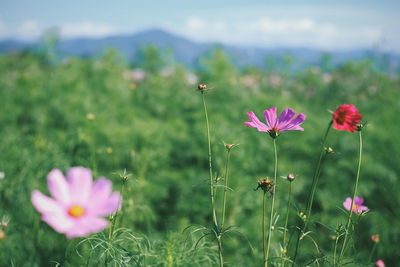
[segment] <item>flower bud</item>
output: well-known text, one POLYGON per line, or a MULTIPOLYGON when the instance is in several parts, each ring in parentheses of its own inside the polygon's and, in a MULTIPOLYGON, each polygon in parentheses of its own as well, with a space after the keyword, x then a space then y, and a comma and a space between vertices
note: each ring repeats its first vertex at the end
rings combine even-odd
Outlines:
POLYGON ((225 147, 229 150, 235 145, 233 144, 225 144, 225 147))
POLYGON ((362 131, 365 126, 366 125, 361 123, 357 125, 357 131, 362 131))
POLYGON ((92 121, 96 119, 96 117, 94 113, 88 113, 86 117, 88 121, 89 120, 92 121))
POLYGON ((198 86, 198 90, 202 92, 207 90, 207 85, 205 84, 199 84, 198 86))
POLYGON ((5 237, 6 236, 4 231, 2 230, 0 230, 0 240, 3 240, 5 237))
POLYGON ((291 182, 294 181, 297 176, 293 174, 288 174, 286 178, 287 180, 291 182))
POLYGON ((332 147, 325 147, 325 150, 327 154, 334 153, 334 151, 332 147))
POLYGON ((371 240, 375 243, 379 243, 380 241, 380 235, 379 234, 375 234, 371 236, 371 240))

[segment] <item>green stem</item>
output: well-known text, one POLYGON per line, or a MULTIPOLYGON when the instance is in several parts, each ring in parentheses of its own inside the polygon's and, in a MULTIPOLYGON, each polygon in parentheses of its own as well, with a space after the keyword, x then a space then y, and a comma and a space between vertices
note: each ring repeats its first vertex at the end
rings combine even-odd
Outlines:
MULTIPOLYGON (((123 180, 123 186, 121 190, 121 200, 120 205, 119 205, 121 209, 120 210, 115 212, 112 217, 111 219, 111 223, 109 228, 108 237, 108 250, 110 250, 111 248, 111 243, 113 236, 114 230, 117 220, 119 213, 122 213, 121 216, 123 215, 122 210, 123 205, 122 203, 124 192, 125 187, 126 183, 126 180, 123 180)), ((109 252, 107 251, 105 258, 105 265, 108 266, 108 254, 109 252)), ((122 216, 120 219, 120 222, 122 222, 122 216)))
POLYGON ((363 149, 362 140, 362 135, 360 130, 359 133, 359 157, 357 170, 356 179, 354 187, 353 196, 350 208, 349 215, 346 226, 345 235, 342 247, 339 256, 338 261, 340 265, 340 260, 343 254, 345 249, 348 236, 349 228, 351 223, 351 219, 353 212, 353 207, 355 198, 357 194, 359 180, 361 167, 362 155, 362 147, 363 149))
POLYGON ((293 258, 293 262, 292 266, 294 266, 296 261, 300 241, 301 233, 304 232, 307 227, 310 220, 311 213, 314 197, 320 174, 322 160, 326 154, 325 147, 326 141, 332 125, 334 121, 330 121, 330 122, 325 132, 321 146, 320 154, 317 165, 316 170, 315 170, 312 182, 312 188, 307 202, 306 213, 306 220, 304 224, 303 222, 303 226, 299 231, 299 233, 297 238, 295 252, 293 258))
POLYGON ((337 236, 335 240, 334 252, 333 261, 333 266, 336 266, 336 255, 337 247, 340 236, 337 236))
POLYGON ((263 248, 263 258, 264 266, 267 266, 267 262, 266 247, 266 232, 265 227, 266 203, 266 192, 264 192, 263 195, 263 201, 262 218, 262 230, 263 248))
POLYGON ((222 267, 223 267, 223 262, 222 249, 222 245, 221 236, 220 234, 217 238, 218 243, 219 255, 219 266, 222 267))
POLYGON ((225 173, 225 184, 223 198, 223 204, 222 215, 221 228, 223 228, 224 223, 225 219, 226 207, 227 196, 228 186, 228 179, 229 169, 230 153, 230 149, 228 149, 227 154, 226 164, 225 173))
POLYGON ((266 252, 266 265, 264 266, 268 266, 269 250, 271 241, 272 231, 272 226, 274 210, 275 198, 275 194, 277 183, 277 172, 278 164, 276 144, 276 138, 273 139, 274 153, 274 159, 275 157, 274 164, 274 183, 272 197, 271 208, 269 225, 268 234, 268 238, 266 252))
POLYGON ((312 186, 311 193, 308 200, 306 211, 306 216, 307 221, 306 222, 306 226, 303 228, 305 229, 308 224, 310 220, 311 212, 314 198, 321 170, 321 165, 324 155, 326 155, 325 146, 326 140, 332 125, 332 121, 331 121, 328 126, 325 133, 322 144, 319 158, 312 182, 312 186))
POLYGON ((372 258, 376 248, 376 242, 374 242, 374 243, 368 258, 368 262, 369 264, 372 260, 372 258))
POLYGON ((214 226, 218 228, 217 226, 218 226, 215 208, 215 207, 214 184, 212 170, 212 160, 211 145, 210 132, 208 116, 207 108, 204 95, 204 93, 202 90, 201 95, 202 93, 202 98, 205 115, 208 143, 208 150, 209 168, 210 188, 210 194, 212 210, 212 214, 214 226))
POLYGON ((288 196, 287 208, 285 222, 284 230, 283 243, 284 255, 288 254, 287 253, 287 239, 286 241, 287 234, 288 228, 287 230, 288 224, 289 213, 290 209, 291 199, 292 181, 289 181, 289 185, 288 196))

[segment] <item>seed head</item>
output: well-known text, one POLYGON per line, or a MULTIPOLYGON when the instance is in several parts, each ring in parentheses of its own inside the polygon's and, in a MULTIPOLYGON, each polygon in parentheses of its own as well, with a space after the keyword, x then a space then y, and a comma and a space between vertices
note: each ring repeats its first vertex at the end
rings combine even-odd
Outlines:
POLYGON ((258 185, 256 189, 261 188, 264 192, 265 193, 269 192, 271 196, 273 194, 274 182, 267 177, 266 178, 262 178, 258 179, 258 185))

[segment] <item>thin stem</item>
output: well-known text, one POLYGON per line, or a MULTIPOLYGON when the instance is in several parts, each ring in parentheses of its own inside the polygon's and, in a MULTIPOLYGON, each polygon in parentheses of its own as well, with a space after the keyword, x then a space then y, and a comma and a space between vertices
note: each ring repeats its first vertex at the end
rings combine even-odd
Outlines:
POLYGON ((368 262, 369 264, 372 260, 372 258, 376 248, 376 242, 374 242, 374 243, 368 258, 368 262))
POLYGON ((219 255, 219 266, 222 267, 223 267, 223 263, 222 248, 221 236, 220 234, 217 238, 218 243, 219 255))
POLYGON ((227 196, 228 186, 228 179, 229 169, 230 153, 230 149, 227 150, 227 155, 225 173, 225 184, 223 198, 223 206, 222 213, 221 228, 223 228, 224 223, 225 219, 226 207, 227 196))
POLYGON ((288 196, 287 208, 285 222, 284 230, 283 243, 284 254, 286 255, 287 253, 287 242, 286 238, 288 229, 287 230, 288 225, 289 211, 290 209, 291 199, 292 181, 289 181, 289 185, 288 196))
POLYGON ((212 167, 212 157, 211 146, 210 131, 209 124, 208 115, 204 94, 203 90, 201 93, 202 94, 202 98, 205 116, 207 132, 208 144, 208 150, 209 168, 210 188, 210 196, 211 200, 212 212, 213 222, 216 227, 218 226, 215 208, 215 201, 213 180, 212 167))
POLYGON ((267 266, 267 262, 266 247, 266 232, 265 227, 266 203, 266 192, 264 192, 263 195, 263 201, 262 218, 262 230, 263 248, 263 258, 264 266, 267 266))
POLYGON ((269 250, 271 241, 272 231, 272 226, 274 210, 275 198, 275 194, 277 183, 277 170, 278 164, 277 159, 276 138, 273 139, 274 153, 274 159, 275 157, 274 164, 274 183, 272 197, 271 208, 269 226, 268 233, 268 237, 266 253, 266 265, 264 266, 268 266, 269 250))
POLYGON ((306 216, 307 221, 306 222, 306 227, 310 219, 313 202, 314 197, 320 174, 321 169, 321 165, 324 155, 326 155, 325 146, 325 142, 326 144, 327 137, 332 125, 332 121, 331 121, 328 126, 325 133, 322 144, 319 158, 312 182, 312 186, 311 193, 308 200, 306 211, 306 216))
POLYGON ((336 266, 336 255, 337 247, 340 236, 337 236, 335 240, 334 252, 333 261, 333 266, 336 266))
POLYGON ((325 132, 321 146, 320 154, 312 182, 312 188, 307 202, 306 213, 306 220, 303 224, 303 228, 299 229, 298 239, 297 237, 295 252, 293 258, 293 262, 292 266, 296 265, 295 264, 296 259, 300 242, 301 232, 304 232, 308 225, 309 220, 310 222, 311 213, 314 197, 320 174, 321 166, 324 156, 325 154, 326 156, 325 147, 326 141, 332 125, 334 121, 330 121, 330 122, 325 132))
POLYGON ((346 245, 349 229, 351 223, 351 219, 353 212, 353 207, 355 198, 357 194, 359 180, 361 167, 362 155, 362 147, 363 149, 362 140, 362 134, 360 130, 359 133, 359 157, 357 170, 356 179, 354 187, 353 196, 350 208, 349 215, 346 226, 345 235, 342 247, 339 256, 338 261, 340 265, 340 260, 344 252, 346 245))
MULTIPOLYGON (((123 185, 121 191, 120 190, 121 195, 121 199, 119 204, 120 208, 119 212, 118 210, 112 215, 111 219, 111 223, 109 228, 108 237, 108 250, 112 249, 111 248, 111 242, 113 237, 114 231, 115 225, 116 227, 117 219, 119 214, 122 213, 120 217, 120 222, 122 222, 122 218, 121 216, 123 215, 122 206, 123 208, 122 203, 124 192, 125 187, 126 183, 126 180, 123 180, 123 185)), ((105 265, 108 266, 108 252, 105 257, 105 265)))

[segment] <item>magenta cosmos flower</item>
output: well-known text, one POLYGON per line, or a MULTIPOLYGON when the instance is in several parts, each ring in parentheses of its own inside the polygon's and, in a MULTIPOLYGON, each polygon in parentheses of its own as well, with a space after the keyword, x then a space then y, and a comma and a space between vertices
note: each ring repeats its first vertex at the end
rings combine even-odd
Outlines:
MULTIPOLYGON (((368 207, 367 206, 363 206, 362 204, 364 201, 364 199, 359 197, 355 197, 355 199, 353 203, 352 211, 358 214, 360 214, 366 211, 368 211, 368 207)), ((350 197, 348 197, 343 203, 344 208, 349 211, 352 203, 352 198, 350 197)))
POLYGON ((264 116, 266 124, 261 122, 256 115, 252 112, 247 113, 248 117, 252 121, 243 123, 247 126, 256 128, 259 132, 268 132, 274 139, 278 136, 280 132, 286 131, 297 130, 304 131, 304 129, 300 126, 306 118, 306 114, 300 113, 295 117, 296 112, 292 109, 289 108, 284 110, 277 119, 277 108, 273 107, 264 111, 264 116))
POLYGON ((112 186, 110 181, 103 177, 98 179, 93 184, 91 170, 81 167, 73 167, 68 170, 67 179, 65 179, 63 173, 57 169, 52 170, 48 175, 48 189, 53 198, 47 196, 36 190, 32 192, 32 202, 34 206, 42 215, 42 220, 48 224, 55 230, 60 233, 66 234, 67 238, 83 237, 91 233, 97 232, 107 227, 109 222, 101 216, 110 215, 118 210, 121 202, 121 197, 119 193, 112 193, 112 186))
POLYGON ((375 262, 375 266, 378 267, 385 267, 385 264, 383 260, 379 260, 375 262))

